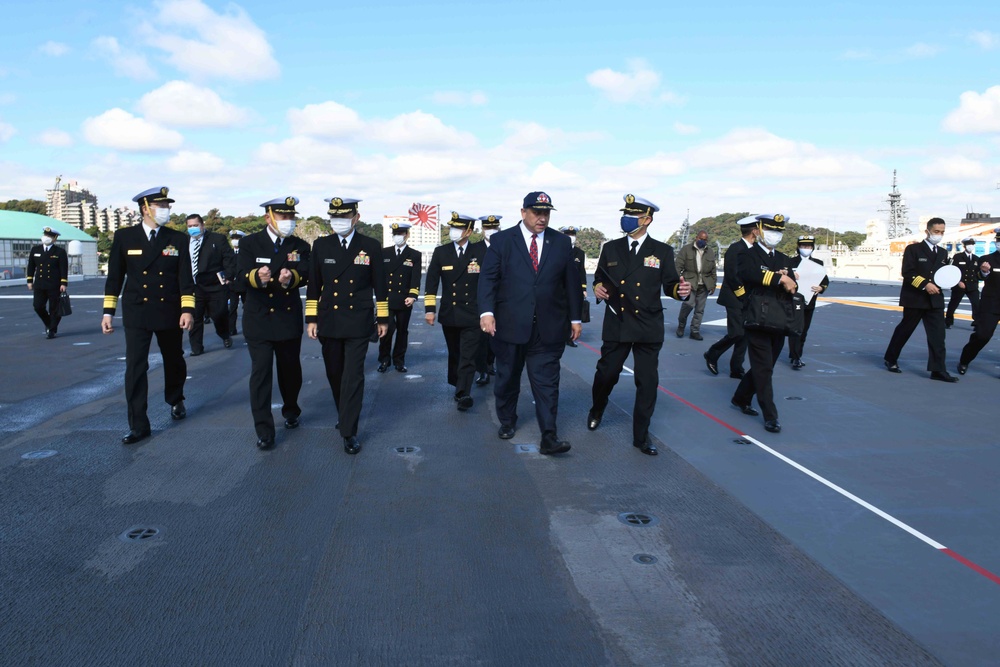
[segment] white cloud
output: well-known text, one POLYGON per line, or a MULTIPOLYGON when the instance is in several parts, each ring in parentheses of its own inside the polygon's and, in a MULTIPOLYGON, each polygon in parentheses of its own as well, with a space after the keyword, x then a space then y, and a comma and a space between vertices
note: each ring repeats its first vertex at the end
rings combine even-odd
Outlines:
POLYGON ((481 106, 487 104, 488 100, 487 96, 482 91, 474 91, 470 93, 455 91, 437 91, 431 97, 432 101, 438 104, 444 105, 467 106, 481 106))
POLYGON ((940 46, 919 42, 908 47, 903 51, 904 55, 913 58, 925 58, 934 56, 941 52, 942 48, 940 46))
POLYGON ((673 124, 674 129, 678 134, 687 136, 697 134, 700 132, 700 128, 694 125, 685 124, 678 121, 673 124))
POLYGON ((200 0, 165 0, 159 4, 160 11, 155 21, 142 27, 147 43, 166 52, 168 61, 179 70, 195 78, 217 78, 250 81, 270 79, 279 75, 280 69, 264 31, 254 23, 243 9, 233 4, 229 4, 224 14, 217 13, 200 0))
POLYGON ((137 109, 149 120, 173 127, 192 127, 197 128, 220 127, 230 127, 245 122, 249 116, 245 110, 222 100, 220 96, 211 89, 182 81, 171 81, 143 96, 137 104, 137 109))
POLYGON ((974 31, 969 36, 969 40, 975 43, 985 50, 992 50, 1000 46, 1000 36, 997 35, 988 31, 974 31))
POLYGON ((199 152, 182 150, 167 160, 167 165, 171 172, 187 174, 205 174, 219 172, 224 168, 225 164, 223 159, 209 152, 199 152))
POLYGON ((56 129, 49 129, 40 133, 36 140, 43 145, 54 147, 68 147, 73 145, 73 140, 70 134, 64 131, 56 129))
POLYGON ((318 104, 308 105, 301 109, 290 109, 287 115, 293 134, 333 139, 346 137, 361 131, 364 126, 357 113, 353 109, 332 101, 328 101, 318 104))
POLYGON ((633 59, 628 62, 628 72, 620 72, 607 68, 597 70, 587 75, 586 80, 589 85, 601 91, 606 98, 616 103, 638 102, 642 103, 661 102, 676 104, 684 100, 671 91, 660 91, 661 82, 660 75, 656 72, 642 59, 633 59))
POLYGON ((117 75, 138 80, 147 80, 155 78, 156 74, 143 55, 129 50, 123 49, 116 38, 112 36, 101 36, 93 40, 92 45, 95 53, 104 60, 110 63, 117 75))
POLYGON ((46 42, 39 47, 39 51, 46 55, 54 57, 58 57, 69 53, 70 47, 63 43, 52 41, 51 40, 46 42))
POLYGON ((87 118, 82 125, 85 139, 91 144, 125 151, 152 152, 177 150, 183 142, 183 136, 175 131, 164 128, 157 124, 135 116, 119 108, 114 108, 96 117, 87 118))
POLYGON ((938 159, 922 167, 921 171, 926 177, 952 181, 973 180, 982 180, 988 177, 989 173, 983 164, 977 161, 961 155, 956 155, 938 159))
POLYGON ((952 111, 943 121, 943 129, 948 132, 959 133, 991 133, 1000 132, 1000 86, 989 87, 982 95, 974 91, 968 91, 960 95, 960 104, 958 109, 952 111))
POLYGON ((436 116, 418 110, 413 112, 400 115, 386 121, 371 121, 369 132, 371 138, 391 146, 442 150, 452 148, 457 149, 470 148, 476 144, 476 138, 471 134, 446 125, 436 116))
POLYGON ((16 132, 16 129, 11 125, 0 120, 0 142, 6 142, 10 140, 16 132))

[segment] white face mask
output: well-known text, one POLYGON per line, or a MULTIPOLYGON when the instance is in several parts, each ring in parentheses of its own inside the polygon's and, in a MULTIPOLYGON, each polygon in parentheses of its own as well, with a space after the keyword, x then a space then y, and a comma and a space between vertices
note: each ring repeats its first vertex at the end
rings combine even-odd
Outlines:
POLYGON ((489 230, 484 230, 483 233, 485 239, 489 240, 492 236, 497 230, 491 229, 487 229, 489 230))
POLYGON ((331 228, 334 233, 343 236, 349 235, 353 227, 353 218, 331 218, 330 223, 331 228))
POLYGON ((42 240, 43 245, 49 246, 53 244, 54 240, 54 238, 50 236, 42 236, 41 240, 42 240))
POLYGON ((169 221, 170 216, 170 212, 169 208, 157 207, 154 211, 154 218, 157 224, 161 226, 166 225, 169 221))
POLYGON ((941 234, 932 234, 928 235, 927 239, 929 243, 935 246, 941 242, 943 235, 941 234))
POLYGON ((292 234, 296 228, 296 224, 295 220, 277 220, 276 223, 278 235, 282 238, 286 238, 292 234))
POLYGON ((449 230, 449 237, 452 242, 457 243, 461 240, 466 230, 452 227, 449 230))
POLYGON ((814 249, 808 248, 799 248, 798 251, 801 257, 806 258, 810 257, 814 249))
POLYGON ((232 242, 232 247, 234 248, 238 248, 239 246, 239 241, 234 239, 232 242))
POLYGON ((406 243, 406 235, 393 235, 392 240, 393 238, 393 244, 397 247, 402 248, 406 243))
POLYGON ((770 248, 773 249, 780 243, 783 237, 783 232, 772 230, 764 230, 763 235, 763 240, 765 245, 770 248))
POLYGON ((975 250, 975 246, 967 246, 966 245, 965 250, 968 254, 973 254, 975 250))

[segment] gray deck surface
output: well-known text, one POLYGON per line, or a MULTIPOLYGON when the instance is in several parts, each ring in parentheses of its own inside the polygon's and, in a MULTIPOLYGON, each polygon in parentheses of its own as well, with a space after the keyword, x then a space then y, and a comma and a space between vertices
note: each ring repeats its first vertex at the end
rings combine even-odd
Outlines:
MULTIPOLYGON (((1000 660, 1000 585, 987 575, 1000 573, 1000 447, 996 424, 1000 343, 990 344, 956 386, 927 380, 924 335, 919 328, 900 359, 903 376, 882 371, 881 354, 900 313, 839 303, 817 309, 801 372, 792 372, 783 356, 774 377, 783 433, 767 434, 761 422, 727 407, 737 381, 707 373, 701 355, 725 327, 703 325, 704 343, 672 337, 678 304, 665 301, 668 336, 660 360, 661 393, 652 427, 662 454, 649 458, 631 447, 632 381, 624 374, 598 432, 584 428, 603 312, 563 359, 559 434, 574 445, 569 455, 549 459, 532 450, 539 437, 525 378, 518 433, 512 442, 497 439, 491 386, 474 390, 476 405, 468 414, 457 413, 444 377, 446 355, 442 332, 413 314, 407 376, 375 373, 376 346, 371 346, 357 458, 343 452, 317 342, 304 340, 301 428, 279 432, 275 451, 258 452, 248 405, 249 360, 240 335, 227 351, 207 326, 205 355, 188 359, 187 420, 173 423, 162 399, 162 372, 150 371, 152 439, 124 448, 123 334, 100 335, 100 280, 72 284, 75 311, 52 342, 43 337, 24 288, 0 288, 0 506, 0 664, 26 665, 992 665, 1000 660), (734 442, 742 431, 985 569, 980 574, 756 446, 734 442), (149 526, 161 532, 144 542, 119 539, 130 528, 149 526), (632 526, 618 518, 629 511, 653 516, 652 525, 632 526), (40 449, 59 452, 47 459, 21 458, 40 449)), ((830 297, 892 297, 896 288, 834 283, 830 297)), ((951 368, 970 331, 968 320, 947 332, 951 368)), ((725 317, 711 300, 705 321, 725 317)))

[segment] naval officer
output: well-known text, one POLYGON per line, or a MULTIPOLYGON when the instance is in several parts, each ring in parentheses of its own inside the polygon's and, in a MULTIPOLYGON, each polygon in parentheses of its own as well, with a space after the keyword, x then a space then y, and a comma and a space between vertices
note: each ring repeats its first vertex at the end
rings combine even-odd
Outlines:
POLYGON ((273 374, 276 366, 278 387, 282 398, 281 412, 286 430, 298 428, 301 411, 297 401, 302 384, 302 372, 300 355, 303 330, 303 312, 300 291, 309 279, 310 248, 307 242, 293 235, 296 227, 296 197, 279 197, 260 204, 265 210, 266 229, 243 238, 237 261, 236 289, 246 294, 243 322, 244 335, 251 360, 249 384, 251 410, 259 449, 271 449, 275 443, 275 425, 271 407, 273 374))
POLYGON ((956 253, 952 259, 952 264, 958 267, 962 273, 961 278, 957 285, 953 287, 945 318, 946 329, 950 329, 954 323, 954 314, 963 297, 967 296, 971 306, 974 328, 980 300, 979 285, 981 279, 979 268, 982 260, 975 254, 975 240, 970 237, 962 240, 963 252, 956 253))
MULTIPOLYGON (((809 330, 819 294, 825 293, 829 283, 829 277, 824 275, 820 285, 811 287, 814 294, 805 306, 803 330, 801 334, 789 333, 789 350, 791 367, 795 370, 800 370, 805 364, 801 360, 803 353, 806 337, 809 330)), ((810 261, 822 266, 824 265, 823 261, 812 256, 815 246, 815 237, 811 235, 803 235, 798 237, 797 250, 797 256, 791 260, 792 269, 797 269, 803 262, 810 261)))
POLYGON ((969 365, 983 348, 990 342, 1000 321, 1000 226, 994 230, 996 250, 992 253, 981 258, 977 269, 980 273, 980 278, 985 281, 975 323, 975 330, 962 350, 958 367, 958 374, 965 375, 969 365))
MULTIPOLYGON (((237 291, 235 279, 227 284, 228 306, 228 316, 229 332, 230 338, 238 333, 238 314, 240 301, 243 301, 245 310, 245 293, 237 291)), ((235 264, 238 260, 240 240, 247 234, 240 230, 231 230, 229 233, 230 242, 233 252, 235 264)))
POLYGON ((388 295, 381 246, 376 239, 357 233, 356 226, 360 220, 357 199, 334 197, 327 200, 332 235, 318 238, 314 243, 309 286, 307 290, 306 319, 309 338, 320 341, 326 373, 339 417, 338 425, 346 453, 355 455, 362 449, 357 435, 364 394, 364 364, 370 339, 374 331, 380 339, 387 334, 389 317, 388 295))
MULTIPOLYGON (((491 337, 483 331, 481 335, 476 361, 476 375, 475 384, 482 387, 490 382, 490 376, 496 375, 495 362, 495 356, 490 343, 491 337)), ((491 238, 500 228, 501 215, 490 214, 479 218, 483 237, 481 242, 488 252, 491 242, 491 238)))
POLYGON ((26 270, 27 289, 32 292, 33 308, 45 325, 46 339, 52 339, 56 337, 61 316, 59 306, 61 295, 66 292, 68 281, 68 257, 65 250, 55 244, 60 233, 47 225, 42 231, 41 244, 34 246, 30 249, 26 270))
POLYGON ((143 223, 120 229, 115 233, 109 255, 102 324, 102 332, 109 335, 114 331, 113 318, 121 294, 126 346, 125 392, 128 409, 129 432, 122 438, 122 444, 133 444, 149 436, 151 429, 147 413, 148 383, 147 377, 149 348, 154 334, 163 360, 165 402, 171 405, 171 416, 175 421, 186 417, 183 389, 186 377, 186 365, 183 355, 183 331, 191 329, 195 304, 194 287, 187 235, 164 226, 169 222, 171 198, 167 187, 154 187, 133 197, 140 209, 143 223))
POLYGON ((681 301, 687 301, 692 287, 678 273, 672 248, 648 235, 648 228, 659 207, 646 199, 629 194, 625 196, 625 207, 619 224, 626 236, 608 242, 602 247, 594 282, 595 297, 608 302, 602 333, 603 343, 592 386, 592 405, 587 418, 588 429, 594 431, 601 422, 611 391, 617 383, 629 353, 633 354, 636 391, 633 413, 633 445, 646 455, 658 455, 658 450, 649 440, 648 428, 655 408, 658 382, 658 356, 663 344, 665 331, 661 293, 681 301))
POLYGON ((447 382, 455 388, 454 398, 459 411, 467 411, 474 403, 471 392, 482 331, 479 324, 478 290, 480 275, 487 249, 484 243, 470 243, 469 239, 474 230, 476 218, 452 212, 449 224, 449 242, 435 248, 428 267, 425 285, 425 319, 429 325, 434 326, 437 312, 437 294, 439 283, 442 289, 439 318, 448 350, 447 382))
POLYGON ((757 219, 753 216, 748 216, 737 221, 740 231, 741 237, 730 245, 724 255, 724 277, 717 303, 725 307, 727 314, 727 334, 711 346, 703 355, 709 370, 713 375, 718 375, 718 361, 728 348, 733 348, 730 360, 730 378, 742 379, 745 373, 743 369, 747 346, 743 322, 743 298, 746 291, 737 275, 738 255, 754 245, 757 233, 757 219))
MULTIPOLYGON (((577 246, 577 228, 574 226, 565 226, 558 228, 560 232, 566 235, 569 239, 573 248, 573 260, 577 267, 580 276, 581 288, 583 292, 583 300, 587 299, 586 291, 587 287, 586 256, 585 252, 577 246)), ((566 345, 570 347, 578 347, 577 342, 570 336, 567 340, 566 345)))
POLYGON ((407 244, 411 225, 406 223, 392 223, 391 228, 393 244, 382 249, 382 259, 388 290, 389 319, 387 334, 380 339, 378 372, 383 373, 388 370, 390 362, 400 374, 407 372, 405 361, 408 339, 408 328, 413 305, 420 293, 422 254, 407 244), (395 345, 391 344, 395 333, 395 345))

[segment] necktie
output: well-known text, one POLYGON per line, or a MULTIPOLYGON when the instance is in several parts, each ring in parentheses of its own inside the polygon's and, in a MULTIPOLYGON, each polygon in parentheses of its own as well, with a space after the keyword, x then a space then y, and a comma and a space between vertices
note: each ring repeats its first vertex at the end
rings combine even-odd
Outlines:
MULTIPOLYGON (((464 247, 460 246, 458 252, 458 257, 460 260, 463 256, 464 247)), ((537 261, 536 263, 536 271, 537 269, 537 261)))
POLYGON ((279 236, 277 239, 276 237, 274 248, 274 252, 277 253, 280 251, 282 240, 279 236))
POLYGON ((396 255, 397 253, 397 257, 401 255, 401 249, 397 248, 396 255))
POLYGON ((156 231, 155 229, 151 229, 149 235, 149 239, 152 244, 155 241, 156 231))
POLYGON ((635 240, 633 240, 631 244, 631 253, 636 256, 639 243, 639 242, 635 240))
POLYGON ((342 246, 344 250, 347 250, 348 245, 347 242, 346 238, 341 237, 343 238, 341 239, 342 243, 342 246))
POLYGON ((198 238, 193 241, 191 249, 192 273, 196 278, 198 271, 198 261, 202 239, 198 238))
POLYGON ((536 273, 538 270, 539 262, 537 240, 537 234, 532 234, 531 241, 529 253, 532 263, 533 267, 536 273))

